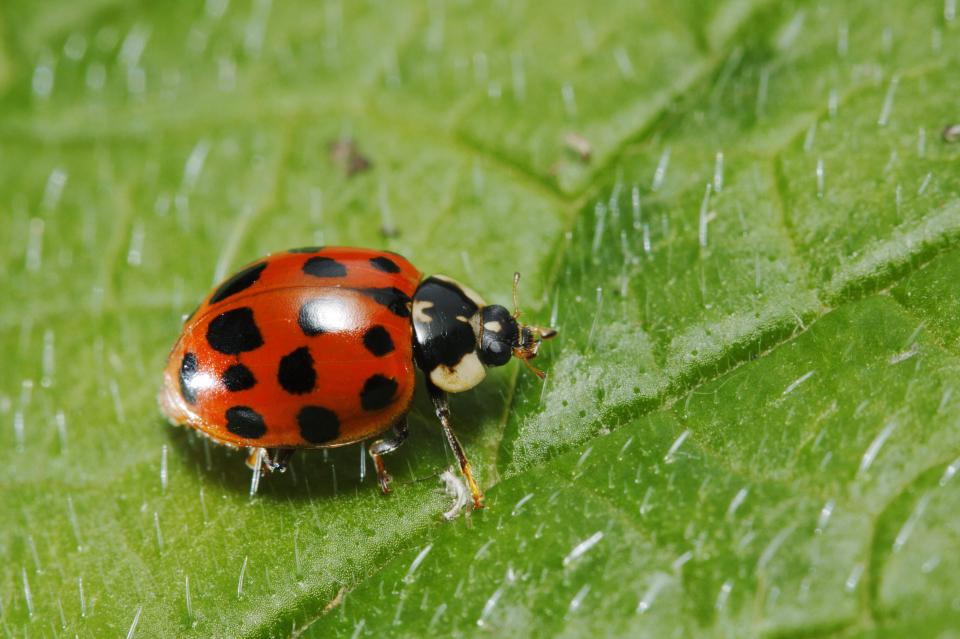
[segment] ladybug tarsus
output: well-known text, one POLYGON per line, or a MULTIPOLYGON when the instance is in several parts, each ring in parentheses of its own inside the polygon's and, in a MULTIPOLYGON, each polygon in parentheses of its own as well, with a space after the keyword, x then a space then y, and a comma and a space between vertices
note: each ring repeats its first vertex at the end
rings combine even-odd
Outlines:
POLYGON ((391 491, 389 487, 392 479, 386 469, 382 456, 394 451, 402 445, 409 435, 407 419, 405 415, 392 426, 392 436, 377 440, 370 445, 369 453, 374 462, 377 473, 379 486, 384 494, 389 494, 391 491))
POLYGON ((378 483, 383 494, 388 494, 392 492, 390 486, 393 477, 387 472, 383 459, 380 455, 372 455, 377 473, 378 483))

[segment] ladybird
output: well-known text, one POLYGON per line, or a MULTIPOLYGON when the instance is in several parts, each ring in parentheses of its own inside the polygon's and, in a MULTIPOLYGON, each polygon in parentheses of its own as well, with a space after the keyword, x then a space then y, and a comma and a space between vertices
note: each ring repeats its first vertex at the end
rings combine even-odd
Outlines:
POLYGON ((297 449, 339 447, 384 435, 369 446, 382 492, 389 493, 391 480, 381 457, 397 449, 408 437, 407 418, 415 388, 416 368, 421 370, 444 435, 458 461, 477 508, 482 507, 483 496, 473 476, 469 462, 452 426, 447 394, 470 390, 484 379, 487 367, 502 366, 516 356, 542 378, 543 374, 528 361, 537 356, 542 340, 556 336, 555 329, 520 324, 516 298, 519 274, 514 274, 514 313, 502 306, 486 304, 475 291, 441 274, 425 277, 402 256, 382 251, 344 247, 309 247, 273 254, 249 264, 217 286, 186 321, 167 361, 159 402, 170 422, 194 428, 217 442, 234 447, 249 447, 254 471, 282 472, 297 449))

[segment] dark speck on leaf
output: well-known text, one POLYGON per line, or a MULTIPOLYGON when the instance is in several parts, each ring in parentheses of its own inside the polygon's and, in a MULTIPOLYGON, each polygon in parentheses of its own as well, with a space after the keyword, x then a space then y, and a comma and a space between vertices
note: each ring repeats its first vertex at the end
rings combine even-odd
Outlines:
POLYGON ((329 146, 330 157, 333 162, 343 173, 348 178, 353 176, 358 173, 368 170, 372 164, 370 159, 361 152, 359 148, 353 140, 349 138, 340 138, 330 143, 329 146))

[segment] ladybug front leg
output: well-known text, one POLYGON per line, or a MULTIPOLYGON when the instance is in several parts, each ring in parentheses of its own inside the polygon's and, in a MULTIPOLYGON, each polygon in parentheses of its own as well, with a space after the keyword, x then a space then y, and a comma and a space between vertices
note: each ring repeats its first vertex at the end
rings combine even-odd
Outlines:
POLYGON ((383 493, 387 494, 391 492, 389 486, 392 478, 386 470, 382 455, 395 451, 407 438, 409 433, 406 415, 403 415, 392 427, 393 431, 392 436, 374 441, 369 448, 369 453, 373 460, 377 473, 379 485, 383 493))
POLYGON ((432 383, 428 377, 425 382, 434 405, 436 414, 441 423, 443 431, 451 448, 459 463, 461 471, 469 486, 472 496, 474 508, 479 509, 483 508, 484 496, 474 478, 469 461, 461 445, 452 428, 447 393, 432 383))

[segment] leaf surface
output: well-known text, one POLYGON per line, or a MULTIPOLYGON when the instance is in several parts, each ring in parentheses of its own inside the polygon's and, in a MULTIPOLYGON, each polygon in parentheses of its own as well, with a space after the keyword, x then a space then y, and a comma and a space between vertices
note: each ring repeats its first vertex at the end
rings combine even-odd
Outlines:
POLYGON ((939 134, 957 119, 956 28, 954 3, 663 2, 590 4, 329 2, 321 5, 210 0, 202 5, 91 1, 74 3, 9 2, 0 9, 0 351, 6 364, 0 373, 0 516, 0 625, 8 636, 469 636, 473 635, 782 636, 935 635, 956 626, 958 417, 960 179, 954 170, 960 149, 939 134), (451 506, 436 476, 453 463, 421 391, 413 409, 411 442, 388 460, 397 490, 380 497, 360 447, 300 455, 287 475, 266 478, 253 499, 241 455, 164 424, 154 401, 165 356, 184 316, 219 279, 263 253, 309 244, 380 246, 404 254, 425 272, 441 272, 467 282, 490 301, 509 305, 511 275, 519 269, 525 318, 561 329, 537 362, 549 374, 544 384, 513 363, 452 403, 458 431, 488 492, 489 509, 447 524, 439 516, 451 506), (333 150, 346 139, 370 165, 353 172, 333 150))

